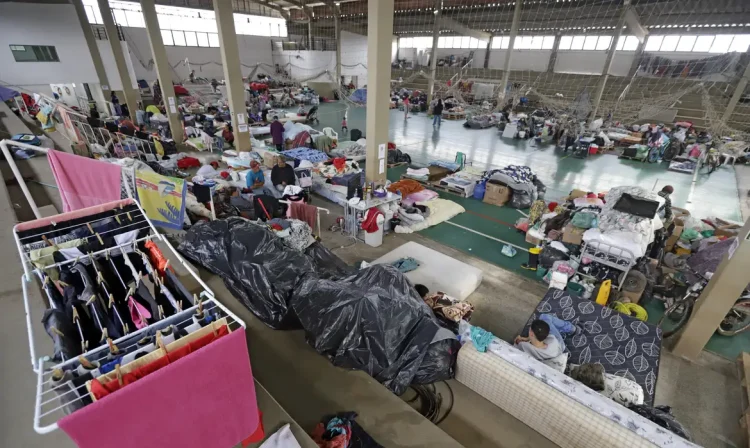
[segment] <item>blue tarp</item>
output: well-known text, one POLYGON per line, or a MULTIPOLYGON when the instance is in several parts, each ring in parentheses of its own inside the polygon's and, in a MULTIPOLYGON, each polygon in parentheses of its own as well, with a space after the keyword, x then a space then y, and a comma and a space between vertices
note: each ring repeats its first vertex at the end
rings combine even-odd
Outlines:
POLYGON ((17 96, 20 96, 20 93, 17 91, 0 85, 0 101, 6 101, 12 99, 17 96))
POLYGON ((354 102, 361 103, 366 103, 367 99, 367 89, 356 89, 352 94, 349 99, 354 102))

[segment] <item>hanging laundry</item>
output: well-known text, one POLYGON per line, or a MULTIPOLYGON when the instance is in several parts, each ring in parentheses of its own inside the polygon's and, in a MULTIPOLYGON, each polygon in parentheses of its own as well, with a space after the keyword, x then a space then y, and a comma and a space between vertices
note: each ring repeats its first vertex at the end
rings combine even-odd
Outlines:
POLYGON ((59 151, 49 150, 48 155, 49 163, 57 184, 63 204, 64 211, 68 212, 119 200, 121 196, 121 166, 99 161, 59 151))
POLYGON ((369 209, 361 225, 362 229, 369 233, 373 233, 379 230, 378 222, 378 216, 382 217, 381 222, 384 220, 383 213, 377 208, 374 207, 369 209))
POLYGON ((299 202, 291 202, 289 208, 289 217, 293 219, 297 219, 305 222, 309 225, 311 229, 315 228, 316 219, 317 215, 317 207, 299 202))
POLYGON ((129 296, 127 300, 131 318, 134 323, 137 329, 141 329, 148 326, 148 319, 152 317, 150 312, 142 305, 135 300, 133 296, 129 296))
POLYGON ((186 182, 182 179, 163 176, 156 173, 139 170, 136 174, 136 188, 138 198, 147 216, 157 225, 174 229, 181 230, 184 222, 187 187, 186 182))
POLYGON ((137 381, 127 386, 129 392, 111 394, 58 421, 59 426, 79 448, 127 448, 143 445, 145 440, 151 446, 191 448, 233 447, 259 427, 259 416, 252 373, 247 353, 247 341, 244 329, 238 329, 220 338, 174 363, 150 373, 148 381, 137 381), (123 422, 123 418, 127 419, 127 431, 112 431, 112 422, 123 422), (221 365, 221 375, 215 368, 221 365), (185 422, 201 422, 194 425, 185 422))

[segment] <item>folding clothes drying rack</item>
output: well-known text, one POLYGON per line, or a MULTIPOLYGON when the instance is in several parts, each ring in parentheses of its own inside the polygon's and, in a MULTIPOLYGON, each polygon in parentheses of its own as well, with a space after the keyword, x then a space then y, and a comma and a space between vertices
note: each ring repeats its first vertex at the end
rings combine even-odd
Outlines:
MULTIPOLYGON (((319 239, 321 235, 321 231, 320 216, 321 211, 325 212, 326 214, 330 214, 330 212, 327 208, 319 207, 315 206, 317 210, 316 209, 316 214, 318 233, 318 235, 319 239)), ((291 205, 291 202, 286 200, 280 200, 277 202, 282 203, 287 205, 291 205)), ((312 229, 313 231, 314 233, 314 229, 312 229)))
MULTIPOLYGON (((4 154, 18 182, 38 220, 15 225, 13 233, 23 269, 21 281, 32 369, 37 375, 37 387, 34 411, 34 430, 41 435, 58 429, 58 420, 64 416, 62 410, 65 406, 58 403, 60 399, 51 383, 52 374, 55 369, 66 369, 77 368, 81 363, 81 357, 92 362, 104 359, 109 352, 110 344, 107 340, 102 345, 85 350, 78 358, 64 360, 52 366, 51 355, 42 355, 37 351, 32 323, 41 321, 40 316, 32 316, 32 308, 29 293, 29 285, 33 280, 34 274, 42 271, 31 263, 30 250, 23 247, 29 242, 45 240, 45 231, 31 236, 20 237, 18 231, 32 231, 36 227, 54 225, 56 232, 67 228, 91 225, 99 220, 81 222, 81 211, 61 214, 43 219, 6 145, 19 146, 23 148, 48 152, 43 148, 2 140, 0 144, 0 149, 4 154), (65 222, 76 218, 76 225, 66 226, 65 222)), ((132 226, 132 230, 148 230, 148 234, 129 243, 106 248, 74 259, 45 266, 45 270, 103 255, 112 251, 126 251, 128 247, 145 240, 160 241, 168 248, 163 254, 173 266, 179 263, 198 283, 203 290, 193 297, 199 297, 198 302, 173 315, 157 321, 143 328, 131 332, 110 343, 121 348, 133 347, 144 335, 155 335, 157 331, 172 325, 180 327, 191 321, 195 311, 199 309, 227 318, 227 324, 231 329, 246 328, 245 322, 216 300, 213 292, 147 217, 140 203, 132 198, 132 192, 125 181, 126 190, 130 198, 91 208, 93 214, 127 205, 137 205, 137 210, 119 217, 124 226, 132 226)), ((101 235, 96 234, 88 238, 97 238, 101 235)))

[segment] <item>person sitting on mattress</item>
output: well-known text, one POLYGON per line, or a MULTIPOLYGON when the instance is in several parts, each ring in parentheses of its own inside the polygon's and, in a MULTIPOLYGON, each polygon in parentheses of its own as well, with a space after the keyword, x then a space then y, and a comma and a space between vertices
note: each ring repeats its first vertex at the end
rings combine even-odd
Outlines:
POLYGON ((516 347, 541 361, 546 361, 560 356, 565 350, 565 344, 561 333, 571 333, 575 331, 575 326, 569 322, 564 321, 554 316, 547 314, 542 314, 539 319, 533 321, 530 326, 529 337, 517 336, 514 341, 516 347))

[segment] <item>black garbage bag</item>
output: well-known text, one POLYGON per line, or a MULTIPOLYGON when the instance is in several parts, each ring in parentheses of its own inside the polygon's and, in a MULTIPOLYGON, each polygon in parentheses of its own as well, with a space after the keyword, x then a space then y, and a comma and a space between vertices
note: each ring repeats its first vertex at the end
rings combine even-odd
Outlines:
POLYGON ((546 192, 546 186, 537 178, 539 177, 535 177, 533 181, 534 186, 535 185, 537 192, 537 200, 544 200, 546 192))
POLYGON ((389 150, 387 156, 388 164, 403 163, 411 163, 411 157, 407 154, 403 153, 400 149, 395 149, 393 150, 389 150))
POLYGON ((560 250, 556 249, 549 245, 545 245, 542 251, 539 256, 539 264, 543 267, 548 269, 552 267, 555 261, 564 261, 569 260, 569 255, 564 252, 560 250))
POLYGON ((291 300, 291 305, 305 330, 308 342, 320 353, 328 357, 334 365, 345 368, 363 370, 396 394, 402 394, 415 378, 425 381, 435 378, 448 378, 451 374, 452 364, 443 360, 437 361, 435 357, 443 358, 452 354, 441 352, 438 347, 430 351, 430 345, 435 339, 439 326, 431 310, 420 297, 408 279, 394 267, 387 265, 374 265, 340 281, 321 279, 314 275, 306 276, 297 286, 291 300), (434 369, 439 366, 443 370, 439 372, 434 369))
POLYGON ((299 324, 289 304, 289 299, 296 284, 304 274, 316 272, 314 264, 305 254, 289 248, 267 229, 240 218, 229 218, 225 220, 198 223, 189 230, 177 249, 189 259, 222 277, 227 288, 251 311, 263 322, 274 329, 298 328, 299 324))
POLYGON ((452 331, 443 327, 438 330, 431 344, 430 344, 420 367, 412 382, 414 384, 430 384, 439 381, 448 380, 454 376, 454 368, 458 351, 461 347, 460 343, 457 339, 452 331))
POLYGON ((509 203, 510 206, 517 209, 526 209, 530 207, 534 200, 533 195, 527 191, 523 190, 519 190, 513 189, 512 199, 509 203))
POLYGON ((685 439, 692 442, 692 438, 688 430, 681 423, 676 420, 671 411, 671 407, 667 406, 659 406, 651 407, 644 405, 630 405, 628 408, 638 414, 650 420, 660 426, 685 439))
POLYGON ((356 269, 347 264, 318 241, 306 248, 305 253, 314 265, 315 271, 320 278, 327 279, 338 279, 346 277, 356 272, 356 269))

